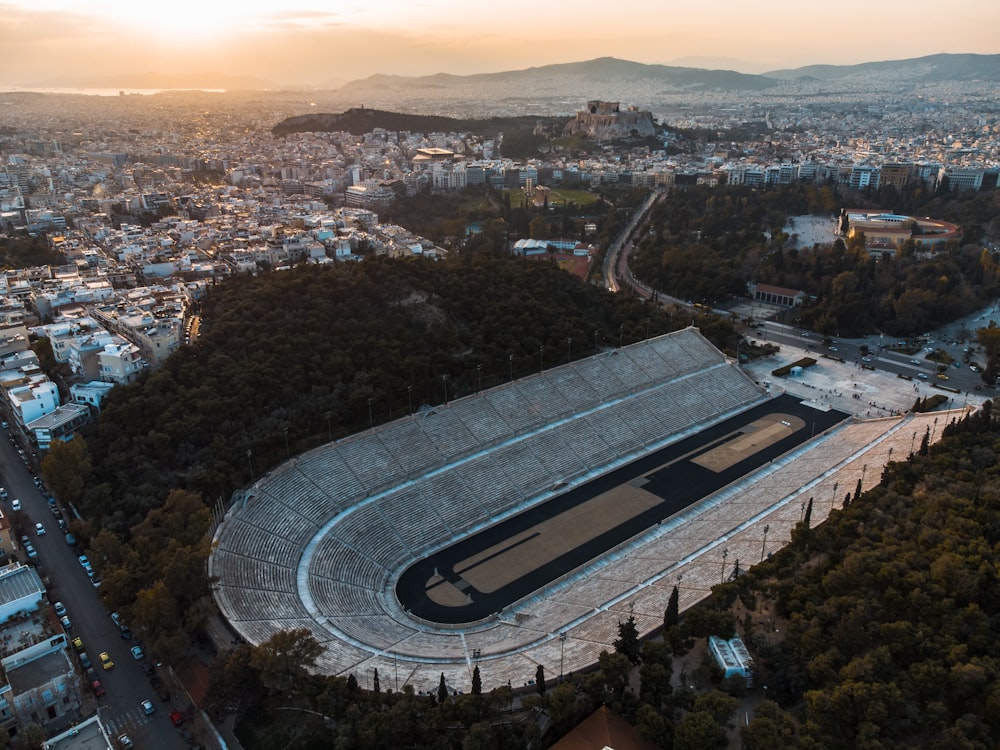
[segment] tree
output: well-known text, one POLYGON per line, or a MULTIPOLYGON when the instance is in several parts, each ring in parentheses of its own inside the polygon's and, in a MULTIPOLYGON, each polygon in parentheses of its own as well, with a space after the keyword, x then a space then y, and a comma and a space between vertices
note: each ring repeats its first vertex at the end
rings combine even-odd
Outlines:
POLYGON ((373 668, 373 684, 372 691, 376 696, 380 696, 381 692, 379 676, 377 668, 373 668))
POLYGON ((614 647, 617 652, 625 656, 633 664, 638 664, 640 660, 640 647, 637 628, 635 622, 634 616, 630 614, 629 618, 625 622, 619 621, 618 626, 619 634, 619 638, 614 641, 614 647))
POLYGON ((259 671, 262 683, 270 689, 292 694, 297 683, 306 677, 309 669, 315 666, 316 660, 323 650, 322 646, 308 630, 304 628, 277 632, 266 641, 255 648, 250 663, 259 671))
POLYGON ((674 585, 664 615, 664 630, 668 631, 679 623, 679 591, 678 586, 674 585))
POLYGON ((685 714, 677 724, 675 728, 673 750, 724 750, 728 745, 728 739, 725 729, 707 711, 692 711, 685 714))
POLYGON ((59 440, 53 442, 48 453, 42 460, 41 469, 43 479, 55 497, 65 503, 77 504, 82 496, 91 468, 91 461, 87 446, 82 437, 78 436, 67 442, 59 440))
POLYGON ((546 691, 545 671, 542 664, 538 664, 535 675, 536 689, 539 695, 545 695, 546 691))
POLYGON ((478 696, 482 695, 482 684, 480 670, 478 664, 473 668, 471 692, 472 694, 478 696))
POLYGON ((444 673, 442 671, 440 678, 437 694, 439 704, 443 706, 447 702, 448 694, 444 673))
POLYGON ((238 715, 254 710, 263 699, 265 692, 258 670, 252 665, 253 650, 249 645, 241 644, 228 652, 220 653, 213 661, 208 687, 207 702, 214 713, 230 712, 238 715))

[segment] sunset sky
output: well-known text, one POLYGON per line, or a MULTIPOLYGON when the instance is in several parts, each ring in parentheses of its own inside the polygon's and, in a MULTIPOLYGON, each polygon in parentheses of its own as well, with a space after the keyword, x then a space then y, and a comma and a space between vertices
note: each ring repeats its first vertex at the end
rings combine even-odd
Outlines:
POLYGON ((252 76, 280 85, 334 86, 375 73, 419 75, 441 72, 461 74, 507 70, 610 56, 641 62, 727 68, 749 73, 816 63, 847 64, 877 60, 903 59, 941 52, 999 53, 1000 49, 1000 2, 993 0, 955 0, 945 4, 914 0, 850 0, 818 5, 797 0, 686 2, 671 0, 575 0, 571 3, 507 0, 498 4, 463 0, 298 0, 172 0, 166 3, 110 0, 0 0, 0 86, 56 85, 51 81, 125 73, 220 73, 252 76))

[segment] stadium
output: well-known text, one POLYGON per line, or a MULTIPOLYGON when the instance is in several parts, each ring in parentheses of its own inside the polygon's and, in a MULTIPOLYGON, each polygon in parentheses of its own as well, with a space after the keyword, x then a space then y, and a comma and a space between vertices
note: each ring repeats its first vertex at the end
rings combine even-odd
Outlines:
POLYGON ((785 545, 811 497, 816 524, 858 486, 875 486, 887 461, 905 458, 926 431, 939 438, 941 413, 861 419, 812 392, 795 396, 756 382, 693 328, 687 329, 609 351, 432 408, 298 455, 238 494, 215 535, 209 570, 220 612, 247 642, 260 644, 276 632, 304 627, 325 647, 315 668, 327 674, 353 675, 367 688, 377 668, 383 687, 434 691, 442 673, 451 690, 468 691, 473 667, 479 665, 484 687, 528 685, 540 664, 549 678, 590 667, 618 636, 618 623, 632 615, 641 636, 660 627, 671 590, 677 585, 682 610, 710 594, 711 587, 785 545))

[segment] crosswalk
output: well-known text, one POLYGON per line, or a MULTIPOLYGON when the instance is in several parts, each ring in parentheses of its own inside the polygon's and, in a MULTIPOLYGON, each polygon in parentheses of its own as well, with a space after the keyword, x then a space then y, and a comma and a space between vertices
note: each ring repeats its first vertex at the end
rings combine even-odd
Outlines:
POLYGON ((127 711, 108 716, 106 712, 102 713, 102 722, 106 728, 110 736, 115 737, 122 733, 128 733, 133 732, 151 722, 153 717, 145 713, 141 707, 137 706, 127 711))

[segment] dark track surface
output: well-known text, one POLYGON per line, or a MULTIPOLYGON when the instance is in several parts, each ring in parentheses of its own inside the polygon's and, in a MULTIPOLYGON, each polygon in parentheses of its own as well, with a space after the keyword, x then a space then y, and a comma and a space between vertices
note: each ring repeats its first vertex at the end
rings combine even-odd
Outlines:
POLYGON ((605 553, 616 546, 692 505, 707 496, 802 444, 850 416, 835 410, 822 412, 801 404, 799 398, 783 395, 697 434, 662 449, 458 542, 415 563, 402 574, 396 586, 396 594, 403 607, 418 617, 443 624, 474 622, 502 609, 605 553), (491 593, 479 592, 454 572, 454 567, 472 555, 511 539, 587 500, 640 477, 648 481, 642 488, 663 500, 654 507, 552 560, 491 593), (715 472, 693 463, 691 459, 734 437, 730 434, 763 417, 775 413, 784 413, 800 417, 806 425, 783 439, 720 472, 715 472), (448 608, 433 601, 425 594, 425 584, 436 570, 453 584, 460 584, 471 599, 468 605, 448 608))

